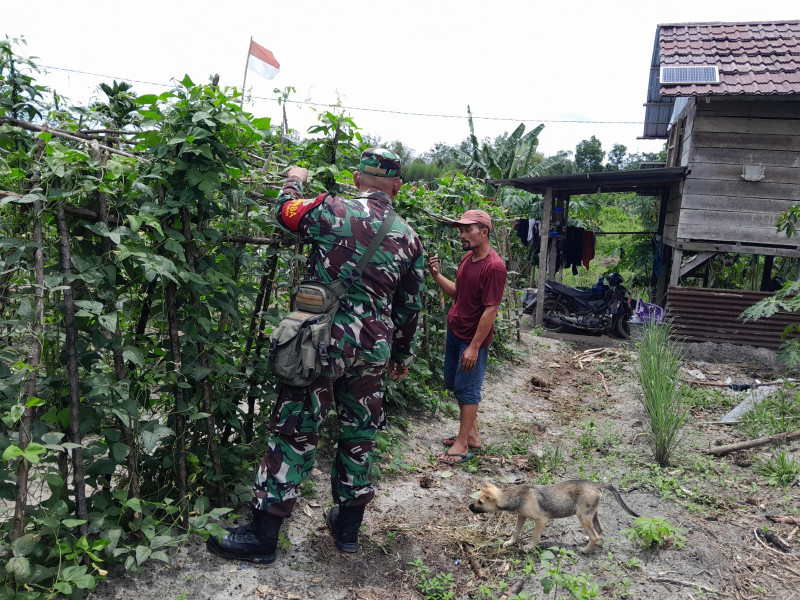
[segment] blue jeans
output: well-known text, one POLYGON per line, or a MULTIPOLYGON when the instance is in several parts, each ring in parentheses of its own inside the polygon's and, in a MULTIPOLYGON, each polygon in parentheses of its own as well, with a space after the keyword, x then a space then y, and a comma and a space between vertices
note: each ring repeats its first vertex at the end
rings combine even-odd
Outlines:
POLYGON ((478 404, 481 400, 481 389, 487 367, 488 357, 488 348, 480 348, 475 366, 469 371, 463 371, 461 365, 461 358, 463 353, 470 344, 459 339, 448 330, 447 332, 444 368, 444 381, 446 389, 454 392, 455 397, 460 404, 478 404))

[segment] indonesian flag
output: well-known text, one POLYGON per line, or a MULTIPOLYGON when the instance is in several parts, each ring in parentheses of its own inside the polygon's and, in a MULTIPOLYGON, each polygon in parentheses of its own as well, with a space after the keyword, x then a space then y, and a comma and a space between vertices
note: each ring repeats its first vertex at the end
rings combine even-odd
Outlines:
POLYGON ((278 74, 280 67, 272 52, 262 46, 251 40, 248 59, 248 69, 252 70, 264 77, 268 79, 272 79, 278 74))

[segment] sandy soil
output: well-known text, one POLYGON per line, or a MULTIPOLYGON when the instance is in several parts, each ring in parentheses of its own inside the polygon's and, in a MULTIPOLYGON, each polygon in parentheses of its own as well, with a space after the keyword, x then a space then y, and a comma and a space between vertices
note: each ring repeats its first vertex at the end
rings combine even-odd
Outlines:
MULTIPOLYGON (((708 446, 743 439, 737 430, 714 424, 736 401, 694 412, 672 469, 650 468, 635 375, 636 357, 630 345, 606 338, 571 336, 539 337, 525 333, 515 361, 489 372, 479 416, 485 448, 475 461, 455 468, 435 462, 443 437, 455 433, 458 424, 451 412, 409 418, 410 427, 400 449, 407 467, 378 481, 376 498, 367 511, 360 552, 350 556, 337 552, 324 525, 323 511, 329 504, 327 473, 331 459, 323 453, 312 476, 314 496, 302 498, 292 518, 283 525, 290 545, 279 550, 278 561, 267 568, 226 561, 208 554, 198 537, 174 553, 168 566, 148 562, 140 574, 112 573, 108 581, 99 585, 91 597, 118 600, 214 600, 314 598, 318 600, 424 598, 417 590, 418 575, 409 563, 420 559, 432 574, 451 573, 455 579, 454 598, 500 598, 500 585, 520 582, 529 597, 543 597, 541 568, 525 574, 526 555, 519 547, 500 549, 500 542, 510 537, 514 518, 508 515, 474 516, 466 507, 484 480, 501 486, 580 477, 604 479, 619 488, 628 506, 645 516, 661 516, 686 530, 686 548, 646 549, 634 545, 620 530, 631 525, 631 519, 609 495, 602 501, 600 514, 605 531, 601 545, 589 556, 576 555, 576 563, 564 567, 566 573, 591 575, 605 598, 800 598, 798 527, 768 522, 766 515, 800 515, 797 488, 770 488, 752 469, 753 454, 771 452, 767 448, 716 460, 702 453, 708 446), (791 543, 794 555, 781 553, 755 534, 763 526, 791 543), (580 351, 605 346, 613 348, 582 370, 579 366, 580 351)), ((711 380, 745 381, 754 370, 764 379, 774 376, 778 365, 770 351, 707 345, 686 346, 686 370, 699 369, 711 380)), ((541 545, 576 549, 584 544, 584 533, 575 517, 549 523, 541 545)))

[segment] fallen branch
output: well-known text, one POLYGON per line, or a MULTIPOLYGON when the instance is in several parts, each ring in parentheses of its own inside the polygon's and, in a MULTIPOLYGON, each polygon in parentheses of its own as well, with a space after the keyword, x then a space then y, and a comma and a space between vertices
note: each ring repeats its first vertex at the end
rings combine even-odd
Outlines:
POLYGON ((500 596, 499 600, 506 600, 512 595, 519 594, 523 588, 524 584, 524 579, 519 579, 509 586, 508 590, 501 596, 500 596))
POLYGON ((607 386, 605 378, 602 372, 598 370, 599 371, 597 371, 600 376, 602 383, 604 389, 607 397, 610 397, 611 395, 607 386))
POLYGON ((483 579, 486 577, 483 573, 479 562, 473 554, 467 550, 466 552, 468 561, 473 571, 478 579, 483 579))
POLYGON ((766 515, 766 518, 770 521, 775 523, 800 525, 800 518, 791 516, 784 516, 766 515))
POLYGON ((796 380, 792 378, 784 378, 771 381, 749 384, 725 383, 707 382, 707 381, 683 379, 683 382, 687 384, 698 385, 712 387, 730 388, 732 386, 749 386, 749 387, 734 391, 743 391, 749 389, 773 385, 781 385, 787 383, 795 382, 796 380))
POLYGON ((787 432, 770 436, 767 436, 742 442, 717 447, 706 450, 706 453, 717 457, 726 455, 734 451, 767 445, 776 443, 785 442, 800 438, 800 430, 792 432, 787 432))
POLYGON ((668 583, 681 586, 699 589, 709 593, 717 594, 716 590, 703 585, 698 583, 691 582, 678 580, 665 577, 650 577, 650 580, 655 582, 668 583))
POLYGON ((766 531, 756 530, 757 534, 758 535, 784 553, 791 553, 791 548, 779 537, 770 531, 766 531))

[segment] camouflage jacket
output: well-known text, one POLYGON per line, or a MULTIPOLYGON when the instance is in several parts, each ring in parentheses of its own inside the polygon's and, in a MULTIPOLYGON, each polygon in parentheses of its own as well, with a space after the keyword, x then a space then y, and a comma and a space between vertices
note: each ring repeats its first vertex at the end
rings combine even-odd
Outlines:
MULTIPOLYGON (((412 362, 419 313, 421 309, 424 274, 424 258, 421 240, 405 221, 399 216, 364 270, 361 278, 350 287, 348 295, 341 303, 332 325, 332 345, 347 356, 358 356, 367 363, 384 363, 390 359, 405 366, 412 362)), ((289 177, 277 198, 275 213, 279 223, 289 230, 312 239, 313 245, 307 264, 309 278, 329 282, 346 273, 357 263, 392 207, 391 197, 380 190, 363 193, 351 199, 330 195, 323 200, 302 200, 303 186, 298 178, 289 177)))

